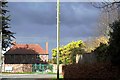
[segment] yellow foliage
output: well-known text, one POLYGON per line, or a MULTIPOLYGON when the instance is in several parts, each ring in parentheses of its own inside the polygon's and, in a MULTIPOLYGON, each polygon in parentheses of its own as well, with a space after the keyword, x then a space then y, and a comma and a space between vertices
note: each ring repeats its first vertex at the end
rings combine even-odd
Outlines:
POLYGON ((94 38, 96 39, 91 39, 90 41, 86 41, 86 42, 85 46, 86 44, 85 51, 90 52, 94 50, 94 49, 100 45, 100 43, 108 44, 109 39, 106 37, 102 35, 101 36, 94 38))

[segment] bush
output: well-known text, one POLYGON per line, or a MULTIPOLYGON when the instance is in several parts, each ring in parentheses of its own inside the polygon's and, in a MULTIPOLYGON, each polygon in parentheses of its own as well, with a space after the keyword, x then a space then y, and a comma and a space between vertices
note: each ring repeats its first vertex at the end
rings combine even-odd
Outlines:
POLYGON ((110 61, 110 57, 108 53, 108 45, 106 44, 100 43, 100 46, 96 48, 93 52, 96 56, 97 60, 97 62, 106 62, 110 61))
POLYGON ((98 78, 96 79, 108 80, 109 79, 110 80, 114 78, 114 80, 119 78, 120 80, 120 72, 119 72, 117 67, 113 66, 109 63, 98 63, 94 64, 85 64, 79 65, 81 64, 76 64, 72 65, 74 64, 70 65, 64 66, 63 70, 64 76, 65 79, 70 78, 74 78, 89 79, 87 78, 91 79, 95 79, 98 78))

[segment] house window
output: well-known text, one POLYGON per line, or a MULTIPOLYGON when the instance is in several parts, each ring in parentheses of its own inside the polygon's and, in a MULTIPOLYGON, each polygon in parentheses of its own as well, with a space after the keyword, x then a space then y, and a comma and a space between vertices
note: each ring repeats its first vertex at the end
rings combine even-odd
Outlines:
POLYGON ((40 60, 40 56, 38 54, 36 58, 38 60, 40 60))

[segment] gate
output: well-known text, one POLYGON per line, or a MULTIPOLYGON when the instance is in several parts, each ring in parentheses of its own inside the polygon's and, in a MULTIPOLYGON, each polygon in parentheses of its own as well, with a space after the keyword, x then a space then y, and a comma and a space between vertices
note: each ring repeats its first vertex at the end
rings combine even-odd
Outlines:
POLYGON ((47 64, 33 64, 32 67, 32 72, 53 72, 53 65, 47 64))

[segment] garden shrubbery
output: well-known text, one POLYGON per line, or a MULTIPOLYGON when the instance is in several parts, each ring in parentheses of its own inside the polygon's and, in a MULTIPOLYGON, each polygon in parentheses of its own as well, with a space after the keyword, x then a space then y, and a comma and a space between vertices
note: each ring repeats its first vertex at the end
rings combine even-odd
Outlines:
POLYGON ((119 72, 117 67, 112 65, 113 64, 107 63, 95 63, 93 64, 81 64, 83 65, 79 64, 74 64, 63 66, 63 74, 65 79, 70 78, 75 78, 90 79, 102 79, 103 80, 103 79, 107 80, 110 79, 108 80, 114 79, 118 79, 119 78, 120 80, 120 72, 119 72))

